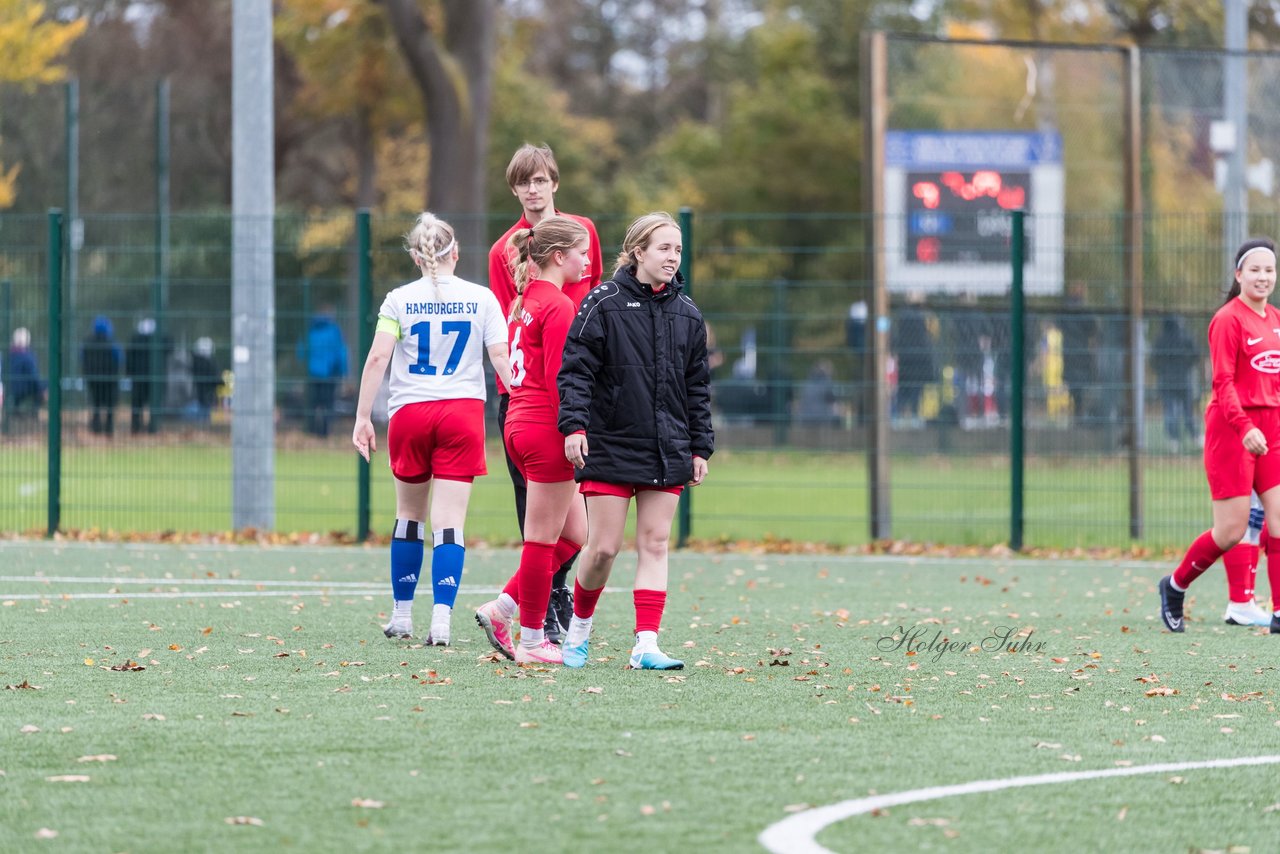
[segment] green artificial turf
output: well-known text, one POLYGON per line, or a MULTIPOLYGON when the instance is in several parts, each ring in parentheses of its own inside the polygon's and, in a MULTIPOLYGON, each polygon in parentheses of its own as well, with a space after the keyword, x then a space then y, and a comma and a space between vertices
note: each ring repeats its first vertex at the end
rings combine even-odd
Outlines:
MULTIPOLYGON (((390 606, 384 548, 189 547, 8 541, 0 544, 0 687, 0 817, 5 851, 546 851, 753 851, 763 829, 802 810, 869 795, 1003 777, 1277 753, 1280 729, 1275 690, 1277 637, 1220 623, 1226 584, 1213 572, 1192 591, 1186 635, 1164 634, 1155 615, 1159 564, 678 553, 673 556, 662 647, 689 665, 675 674, 624 670, 630 644, 632 557, 622 556, 600 607, 587 668, 522 669, 495 658, 470 616, 515 566, 516 552, 471 548, 448 649, 385 640, 378 626, 390 606), (1013 630, 1019 651, 994 649, 1003 628, 1013 630), (923 648, 939 632, 953 643, 923 648)), ((840 821, 817 836, 831 850, 1102 850, 1275 849, 1280 838, 1279 765, 1089 781, 924 802, 840 821)), ((419 588, 419 630, 429 614, 426 585, 419 588)))

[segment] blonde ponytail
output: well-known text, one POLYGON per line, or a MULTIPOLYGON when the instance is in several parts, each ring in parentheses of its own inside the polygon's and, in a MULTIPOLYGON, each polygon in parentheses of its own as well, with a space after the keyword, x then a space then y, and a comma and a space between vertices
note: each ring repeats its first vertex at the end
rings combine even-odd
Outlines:
POLYGON ((456 238, 453 228, 445 221, 428 212, 423 212, 418 217, 413 228, 405 237, 405 247, 416 265, 423 269, 431 285, 432 298, 439 298, 438 267, 441 258, 447 257, 456 248, 456 238))

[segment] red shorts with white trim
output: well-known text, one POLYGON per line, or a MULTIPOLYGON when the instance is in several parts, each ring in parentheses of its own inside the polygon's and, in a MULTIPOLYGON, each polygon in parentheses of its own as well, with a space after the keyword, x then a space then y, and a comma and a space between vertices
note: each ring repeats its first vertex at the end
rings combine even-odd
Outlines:
POLYGON ((462 399, 420 402, 403 405, 392 417, 388 429, 388 453, 392 472, 398 480, 413 483, 422 483, 434 478, 465 481, 487 474, 484 425, 484 403, 480 399, 462 399))
POLYGON ((1261 455, 1252 454, 1243 448, 1242 437, 1226 420, 1220 407, 1212 402, 1205 413, 1205 433, 1204 464, 1212 498, 1216 500, 1249 495, 1252 489, 1260 494, 1280 484, 1280 410, 1269 408, 1246 408, 1246 412, 1255 426, 1261 430, 1266 439, 1268 451, 1261 455))
POLYGON ((630 498, 641 492, 654 491, 677 495, 682 493, 684 486, 661 487, 642 484, 618 484, 587 480, 580 483, 580 492, 585 496, 612 496, 626 498, 630 498))
POLYGON ((554 425, 507 419, 504 438, 508 454, 526 480, 539 483, 557 483, 574 480, 574 468, 565 455, 565 438, 554 425))

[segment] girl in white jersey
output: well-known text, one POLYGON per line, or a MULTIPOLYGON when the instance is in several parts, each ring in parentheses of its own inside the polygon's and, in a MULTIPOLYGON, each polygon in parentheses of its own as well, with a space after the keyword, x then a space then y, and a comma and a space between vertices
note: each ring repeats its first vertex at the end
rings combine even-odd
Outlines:
POLYGON ((453 228, 430 213, 422 213, 406 238, 406 249, 423 276, 390 292, 381 306, 374 339, 362 373, 353 437, 355 447, 367 461, 377 447, 370 417, 373 401, 390 362, 388 452, 396 489, 396 517, 391 547, 392 619, 382 628, 386 637, 412 637, 412 602, 423 562, 425 522, 430 519, 434 545, 431 564, 434 601, 428 644, 449 644, 451 611, 459 588, 465 555, 463 527, 474 477, 486 474, 484 423, 485 381, 482 360, 485 350, 501 382, 510 386, 507 329, 497 300, 489 289, 453 276, 459 252, 453 228))

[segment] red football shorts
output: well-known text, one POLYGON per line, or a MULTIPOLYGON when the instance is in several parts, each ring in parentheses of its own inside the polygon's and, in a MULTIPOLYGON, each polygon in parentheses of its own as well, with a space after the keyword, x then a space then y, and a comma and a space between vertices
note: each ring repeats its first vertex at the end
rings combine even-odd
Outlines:
POLYGON ((641 492, 652 491, 664 492, 678 496, 682 493, 684 486, 661 487, 642 484, 618 484, 587 480, 580 483, 580 492, 585 496, 612 496, 626 498, 630 498, 641 492))
POLYGON ((542 483, 556 483, 575 479, 573 466, 565 457, 565 438, 554 425, 508 419, 505 426, 505 439, 507 453, 527 481, 542 483))
POLYGON ((484 426, 484 402, 478 399, 462 399, 421 402, 404 405, 392 416, 388 430, 388 451, 391 470, 398 480, 419 484, 434 478, 465 481, 487 474, 484 426))
POLYGON ((1280 410, 1269 408, 1246 408, 1246 412, 1255 426, 1263 431, 1269 450, 1263 455, 1255 455, 1244 449, 1241 437, 1226 420, 1218 404, 1213 403, 1206 409, 1204 463, 1212 499, 1216 500, 1249 495, 1252 489, 1260 494, 1280 484, 1280 410))

